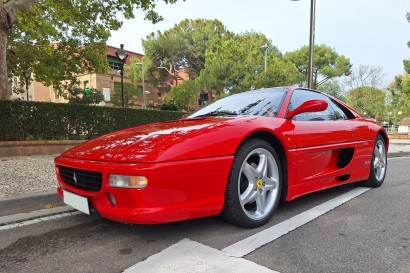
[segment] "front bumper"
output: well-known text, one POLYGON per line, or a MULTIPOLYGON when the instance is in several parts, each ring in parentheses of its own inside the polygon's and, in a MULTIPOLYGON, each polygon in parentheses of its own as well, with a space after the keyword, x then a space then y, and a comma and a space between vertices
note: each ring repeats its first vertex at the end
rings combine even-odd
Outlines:
POLYGON ((105 218, 121 222, 143 224, 150 224, 170 222, 202 217, 219 214, 223 207, 225 190, 233 158, 232 156, 158 163, 122 163, 85 160, 69 158, 60 156, 55 159, 57 177, 59 182, 58 194, 63 197, 63 190, 68 191, 87 198, 92 206, 105 218), (98 172, 102 172, 102 189, 96 192, 79 189, 64 182, 57 166, 63 166, 78 169, 98 172), (116 188, 108 185, 109 174, 132 175, 141 175, 147 177, 148 185, 143 189, 134 189, 116 188), (115 198, 115 206, 110 199, 109 194, 115 198))

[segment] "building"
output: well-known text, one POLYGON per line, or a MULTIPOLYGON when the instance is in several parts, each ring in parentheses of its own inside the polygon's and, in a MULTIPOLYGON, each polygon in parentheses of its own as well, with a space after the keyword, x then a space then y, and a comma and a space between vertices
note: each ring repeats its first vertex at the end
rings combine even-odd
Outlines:
MULTIPOLYGON (((120 72, 121 64, 115 53, 119 48, 107 46, 107 62, 110 69, 104 73, 95 73, 78 75, 79 82, 78 87, 82 89, 90 88, 102 91, 104 95, 104 102, 102 105, 112 106, 112 98, 114 93, 121 89, 121 79, 120 72)), ((61 103, 66 103, 69 101, 55 92, 54 91, 52 86, 45 86, 41 83, 35 81, 35 74, 32 81, 28 87, 28 101, 37 101, 61 103)), ((158 108, 162 103, 162 98, 161 93, 157 90, 145 85, 145 92, 146 108, 151 109, 158 108)), ((142 92, 142 82, 134 83, 124 75, 124 85, 141 89, 140 96, 133 98, 134 103, 133 107, 138 108, 143 108, 144 102, 142 92)), ((21 85, 16 76, 11 80, 11 84, 14 90, 20 90, 19 94, 14 93, 12 98, 16 99, 27 100, 27 93, 24 85, 21 85)), ((127 51, 128 57, 125 62, 125 64, 130 64, 131 58, 143 59, 143 55, 135 52, 127 51)))

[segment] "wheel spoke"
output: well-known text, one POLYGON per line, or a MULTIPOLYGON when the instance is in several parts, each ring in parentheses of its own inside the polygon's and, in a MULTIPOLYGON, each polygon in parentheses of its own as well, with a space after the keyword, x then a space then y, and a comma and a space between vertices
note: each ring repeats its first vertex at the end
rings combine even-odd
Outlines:
POLYGON ((384 155, 385 151, 383 145, 380 145, 378 151, 379 149, 379 153, 380 159, 384 159, 385 155, 385 153, 384 155))
POLYGON ((375 169, 379 168, 380 163, 379 165, 379 159, 377 158, 375 158, 374 163, 375 164, 373 164, 375 169))
POLYGON ((242 171, 244 175, 245 175, 249 182, 253 184, 253 181, 258 178, 259 174, 256 169, 252 167, 249 163, 245 162, 243 166, 243 170, 242 171))
POLYGON ((266 177, 267 174, 268 162, 267 156, 265 154, 261 154, 260 156, 260 160, 258 166, 256 170, 261 176, 261 178, 266 177))
POLYGON ((374 153, 376 158, 380 158, 381 154, 380 153, 380 149, 382 148, 380 144, 378 143, 377 142, 375 149, 374 148, 374 153))
POLYGON ((266 195, 264 191, 263 193, 258 195, 256 199, 256 212, 260 214, 261 215, 263 215, 265 211, 266 195))
POLYGON ((267 178, 263 181, 265 181, 265 187, 266 191, 270 191, 276 189, 278 186, 279 181, 275 178, 267 178))
POLYGON ((386 164, 384 159, 383 158, 380 162, 380 164, 381 168, 385 168, 386 164))
POLYGON ((254 190, 252 186, 248 186, 248 187, 245 191, 245 192, 240 195, 240 201, 242 205, 243 206, 249 203, 254 201, 256 197, 257 193, 258 192, 254 190))
POLYGON ((380 176, 382 169, 378 167, 379 168, 375 168, 375 176, 378 178, 380 178, 380 176))

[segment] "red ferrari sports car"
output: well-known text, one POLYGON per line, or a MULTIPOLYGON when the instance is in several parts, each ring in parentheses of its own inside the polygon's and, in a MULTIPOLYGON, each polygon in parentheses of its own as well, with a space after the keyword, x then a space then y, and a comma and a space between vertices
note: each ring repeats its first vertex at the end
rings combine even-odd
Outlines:
POLYGON ((293 87, 282 87, 250 91, 223 98, 187 117, 174 121, 158 123, 131 128, 108 134, 86 142, 65 152, 55 159, 56 171, 59 183, 58 191, 66 203, 81 211, 89 214, 92 207, 104 217, 119 222, 151 224, 169 222, 221 214, 228 222, 245 227, 257 227, 269 221, 281 198, 288 201, 308 193, 343 184, 355 182, 359 186, 378 187, 384 182, 387 166, 388 137, 382 126, 371 119, 365 118, 346 104, 317 91, 293 87))

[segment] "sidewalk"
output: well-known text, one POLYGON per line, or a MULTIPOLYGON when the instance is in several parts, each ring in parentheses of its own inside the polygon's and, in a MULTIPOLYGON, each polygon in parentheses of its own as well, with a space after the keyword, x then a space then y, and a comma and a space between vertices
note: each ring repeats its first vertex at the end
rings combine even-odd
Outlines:
POLYGON ((403 156, 405 154, 410 154, 410 139, 390 139, 389 142, 390 144, 388 152, 388 156, 391 157, 403 156))
MULTIPOLYGON (((0 159, 0 227, 11 223, 28 220, 75 210, 70 207, 65 205, 56 192, 57 182, 55 175, 53 158, 57 155, 35 155, 37 156, 4 157, 0 159)), ((389 158, 393 157, 410 156, 410 139, 391 139, 388 154, 389 158)))

